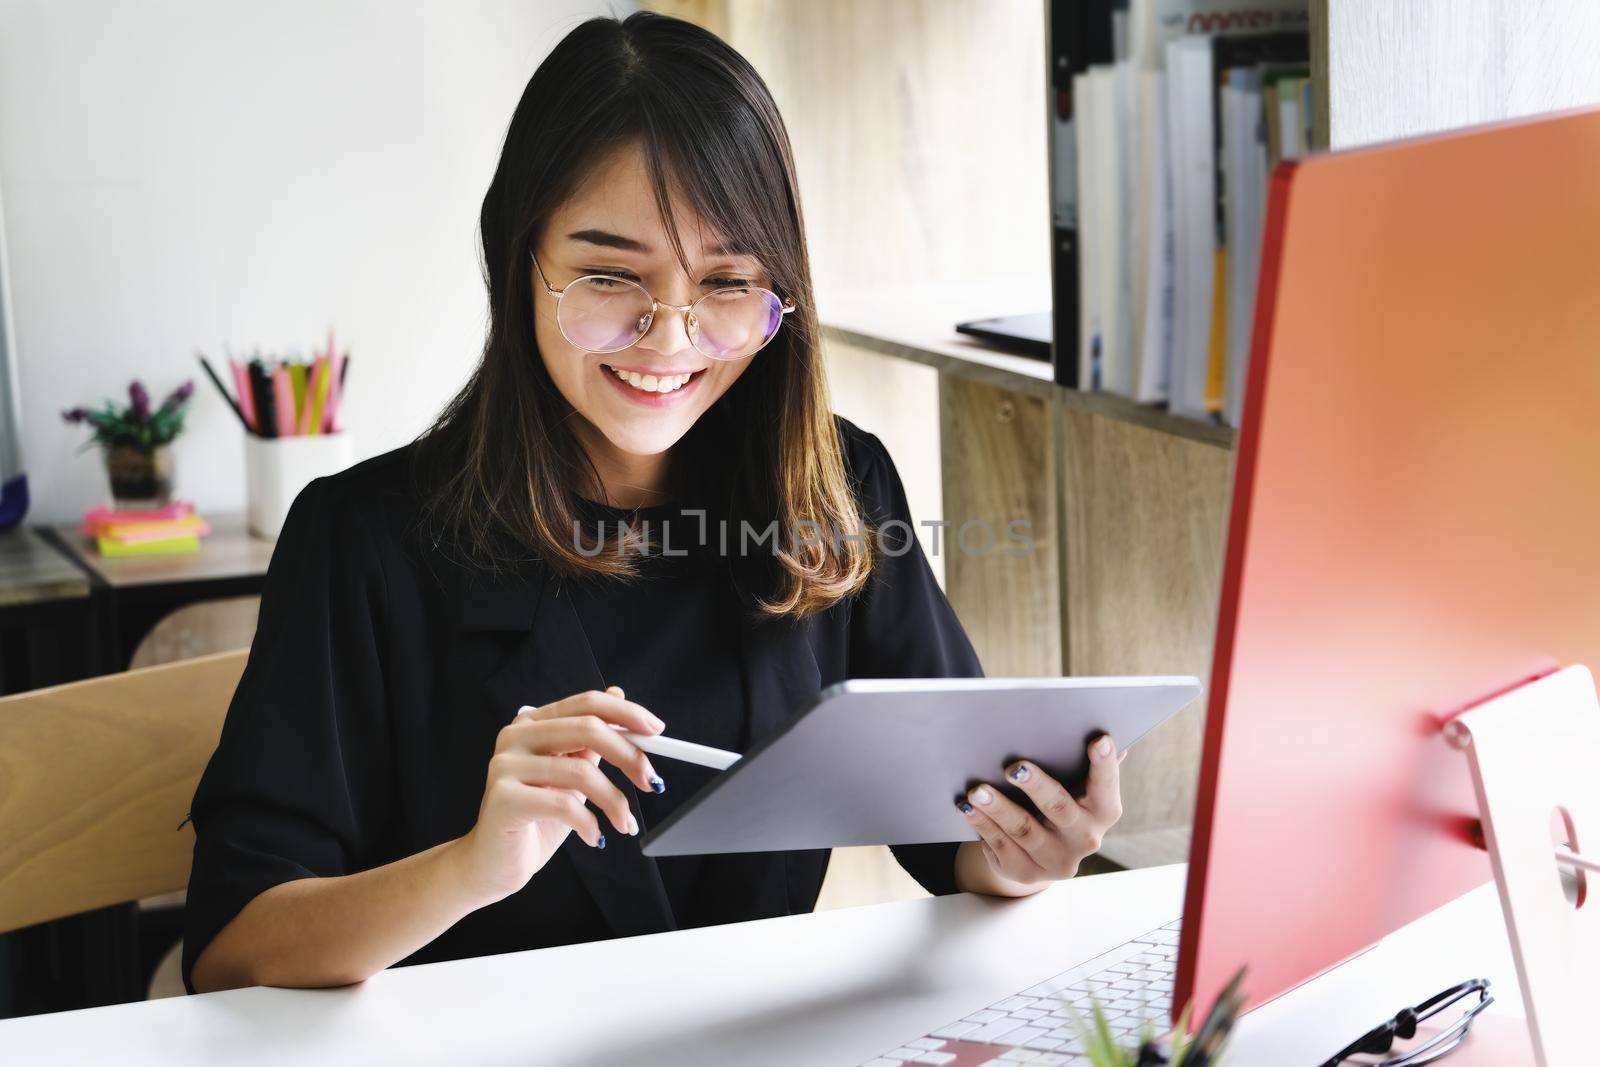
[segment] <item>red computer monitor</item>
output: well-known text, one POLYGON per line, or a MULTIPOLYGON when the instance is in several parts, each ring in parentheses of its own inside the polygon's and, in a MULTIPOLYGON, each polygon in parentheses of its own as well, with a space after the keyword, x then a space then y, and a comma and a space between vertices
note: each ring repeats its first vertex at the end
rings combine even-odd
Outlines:
POLYGON ((1252 1005, 1281 994, 1492 876, 1487 857, 1473 842, 1476 812, 1465 759, 1441 740, 1441 724, 1465 708, 1557 667, 1580 662, 1600 671, 1600 111, 1590 110, 1328 155, 1277 169, 1271 187, 1256 319, 1237 456, 1175 1001, 1207 1007, 1237 968, 1246 964, 1252 1005))

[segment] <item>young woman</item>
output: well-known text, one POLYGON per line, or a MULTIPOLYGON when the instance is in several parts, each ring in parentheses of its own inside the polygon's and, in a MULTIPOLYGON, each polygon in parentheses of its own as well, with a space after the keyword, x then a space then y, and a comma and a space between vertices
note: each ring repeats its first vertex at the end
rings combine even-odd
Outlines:
MULTIPOLYGON (((295 500, 274 552, 249 659, 191 810, 197 834, 183 963, 190 989, 351 984, 391 966, 809 911, 827 865, 827 851, 648 859, 637 840, 712 776, 682 764, 656 766, 615 727, 744 750, 841 677, 976 676, 981 667, 917 545, 899 476, 878 439, 829 413, 793 160, 784 127, 762 79, 731 47, 689 23, 645 13, 581 24, 539 65, 514 113, 480 220, 491 320, 481 364, 429 431, 413 443, 311 483, 295 500)), ((1031 796, 1032 812, 982 784, 955 801, 982 842, 895 848, 897 859, 930 891, 1023 895, 1073 874, 1120 812, 1116 759, 1106 738, 1091 747, 1091 783, 1080 801, 1028 762, 997 768, 1031 796)), ((881 774, 907 773, 884 751, 881 774)))

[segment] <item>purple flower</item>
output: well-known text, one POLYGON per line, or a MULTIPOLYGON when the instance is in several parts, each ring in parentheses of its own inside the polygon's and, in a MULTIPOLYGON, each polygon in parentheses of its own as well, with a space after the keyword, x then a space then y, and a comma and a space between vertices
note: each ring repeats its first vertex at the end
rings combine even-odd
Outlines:
POLYGON ((87 420, 89 415, 88 409, 82 407, 78 407, 63 412, 62 415, 64 419, 70 423, 81 423, 87 420))
POLYGON ((176 410, 190 399, 194 391, 194 384, 192 379, 185 382, 171 393, 164 401, 160 410, 163 413, 169 413, 176 410))
POLYGON ((131 405, 129 414, 132 420, 138 422, 146 422, 150 415, 150 400, 148 392, 143 384, 135 379, 129 386, 129 394, 131 405))

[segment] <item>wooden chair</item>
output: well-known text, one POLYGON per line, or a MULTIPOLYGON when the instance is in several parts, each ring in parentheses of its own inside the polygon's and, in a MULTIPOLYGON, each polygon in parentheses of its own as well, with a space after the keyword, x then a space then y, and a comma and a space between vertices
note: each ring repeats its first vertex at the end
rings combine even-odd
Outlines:
MULTIPOLYGON (((260 608, 260 596, 251 595, 231 598, 201 601, 183 606, 164 616, 139 643, 131 658, 130 670, 189 659, 222 651, 248 648, 253 640, 260 608)), ((185 991, 181 976, 181 940, 169 949, 156 964, 147 988, 147 999, 183 995, 185 991)), ((178 890, 139 900, 139 911, 148 919, 151 913, 182 906, 186 899, 186 891, 178 890)))
POLYGON ((183 889, 188 881, 194 836, 183 821, 200 775, 219 738, 223 720, 249 654, 239 649, 0 698, 0 932, 183 889))
POLYGON ((253 640, 260 607, 260 597, 256 595, 192 602, 168 613, 141 639, 131 658, 129 669, 134 669, 195 658, 217 652, 248 648, 253 640))

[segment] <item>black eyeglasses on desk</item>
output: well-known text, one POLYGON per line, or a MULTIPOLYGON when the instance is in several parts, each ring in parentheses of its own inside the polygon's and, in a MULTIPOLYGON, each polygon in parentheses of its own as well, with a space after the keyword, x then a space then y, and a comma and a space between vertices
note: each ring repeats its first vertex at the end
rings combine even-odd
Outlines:
POLYGON ((1469 1036, 1473 1019, 1495 1001, 1488 991, 1489 982, 1485 979, 1473 979, 1452 987, 1411 1008, 1402 1009, 1397 1015, 1356 1040, 1326 1062, 1322 1067, 1336 1067, 1357 1054, 1388 1054, 1397 1039, 1408 1040, 1415 1036, 1420 1024, 1447 1011, 1465 999, 1475 995, 1479 999, 1469 1005, 1457 1019, 1421 1044, 1379 1062, 1380 1067, 1416 1067, 1439 1060, 1460 1046, 1469 1036))

